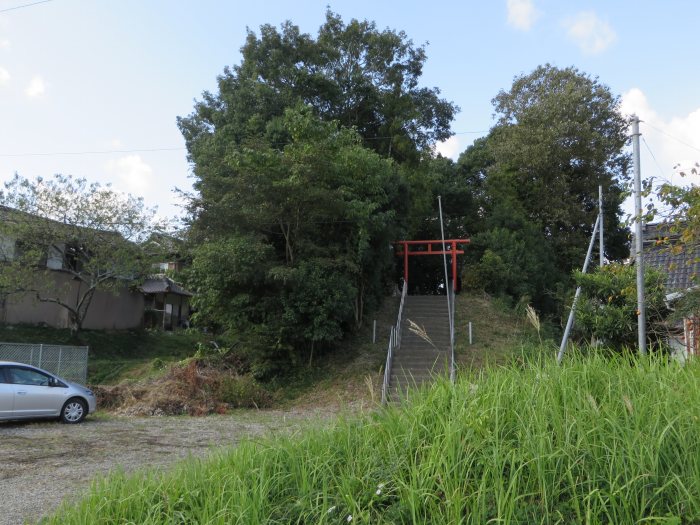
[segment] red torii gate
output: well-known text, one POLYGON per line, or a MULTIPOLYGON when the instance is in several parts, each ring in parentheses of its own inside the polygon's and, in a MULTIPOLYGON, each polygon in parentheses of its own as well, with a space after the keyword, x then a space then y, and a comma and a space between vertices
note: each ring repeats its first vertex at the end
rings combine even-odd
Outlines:
POLYGON ((457 255, 466 253, 462 250, 457 250, 457 244, 470 244, 470 239, 450 239, 445 241, 439 240, 429 240, 397 241, 393 244, 401 246, 401 251, 397 252, 397 256, 403 256, 404 260, 404 281, 408 283, 408 260, 409 256, 420 255, 452 255, 452 283, 456 287, 457 280, 457 255), (410 246, 427 246, 427 249, 410 251, 410 246), (432 249, 435 244, 439 245, 437 250, 432 249), (445 250, 446 245, 449 245, 449 249, 445 250))

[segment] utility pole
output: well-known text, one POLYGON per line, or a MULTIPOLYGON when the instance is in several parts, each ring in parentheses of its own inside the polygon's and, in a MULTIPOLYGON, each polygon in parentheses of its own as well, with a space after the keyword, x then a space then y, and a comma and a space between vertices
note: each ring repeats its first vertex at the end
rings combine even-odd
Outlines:
POLYGON ((634 193, 635 215, 635 253, 637 296, 638 332, 638 342, 639 350, 644 356, 647 352, 646 343, 646 319, 644 277, 643 244, 642 234, 643 228, 643 224, 641 200, 641 182, 639 133, 639 118, 635 115, 631 115, 634 171, 634 193))
POLYGON ((604 241, 603 224, 604 220, 603 207, 603 189, 602 185, 599 185, 599 265, 601 269, 604 265, 604 241))

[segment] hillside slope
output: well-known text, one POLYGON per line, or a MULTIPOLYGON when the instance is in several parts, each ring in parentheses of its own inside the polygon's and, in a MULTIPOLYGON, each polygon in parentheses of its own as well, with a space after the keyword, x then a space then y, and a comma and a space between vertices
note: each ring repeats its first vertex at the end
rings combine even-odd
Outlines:
POLYGON ((529 342, 536 342, 537 338, 533 328, 529 325, 524 317, 498 301, 483 293, 464 292, 456 296, 456 342, 455 349, 458 368, 481 368, 489 364, 499 364, 520 351, 523 344, 529 342), (473 344, 469 344, 468 322, 472 322, 472 336, 473 344))

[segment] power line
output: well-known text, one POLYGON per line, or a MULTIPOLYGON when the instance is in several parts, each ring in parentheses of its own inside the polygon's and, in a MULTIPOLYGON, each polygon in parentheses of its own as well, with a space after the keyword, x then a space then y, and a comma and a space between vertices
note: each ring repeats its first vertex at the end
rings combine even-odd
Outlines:
MULTIPOLYGON (((489 130, 479 130, 475 131, 470 131, 454 132, 451 136, 470 134, 481 134, 488 133, 489 130)), ((372 140, 380 140, 391 139, 399 137, 397 134, 393 136, 387 136, 365 137, 361 137, 362 139, 367 141, 372 140)))
POLYGON ((680 139, 672 135, 671 135, 664 131, 648 123, 646 123, 646 125, 653 129, 686 146, 690 148, 700 152, 700 148, 699 148, 680 139))
POLYGON ((35 2, 34 2, 17 6, 9 8, 2 9, 1 8, 0 13, 2 13, 19 9, 33 6, 50 2, 53 0, 40 0, 35 2))
POLYGON ((672 184, 672 182, 668 180, 665 176, 663 169, 660 165, 651 149, 646 140, 642 136, 642 141, 647 149, 653 160, 659 170, 660 174, 660 179, 670 184, 672 184))
MULTIPOLYGON (((119 153, 135 153, 154 152, 177 151, 185 151, 187 147, 163 147, 159 148, 122 149, 102 150, 71 151, 59 152, 36 152, 14 153, 0 153, 0 158, 33 157, 68 156, 95 155, 119 153)), ((464 131, 455 133, 452 135, 478 134, 488 132, 486 131, 464 131)), ((362 137, 363 140, 373 140, 390 139, 395 137, 388 136, 386 137, 362 137)), ((278 145, 287 145, 292 143, 287 142, 270 144, 273 146, 278 145)), ((51 0, 42 0, 45 1, 53 1, 51 0)))
POLYGON ((66 152, 44 152, 12 153, 0 153, 0 157, 6 158, 13 157, 53 156, 69 156, 92 155, 120 153, 160 152, 165 151, 183 151, 187 149, 184 147, 165 147, 163 148, 126 149, 102 150, 66 152))

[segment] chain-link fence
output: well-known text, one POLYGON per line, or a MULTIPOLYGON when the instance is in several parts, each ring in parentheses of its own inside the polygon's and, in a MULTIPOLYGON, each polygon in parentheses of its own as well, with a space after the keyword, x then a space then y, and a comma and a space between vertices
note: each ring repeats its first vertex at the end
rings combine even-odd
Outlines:
POLYGON ((12 361, 27 364, 41 368, 67 380, 84 384, 87 378, 88 346, 71 346, 40 344, 6 343, 0 343, 0 361, 12 361))

